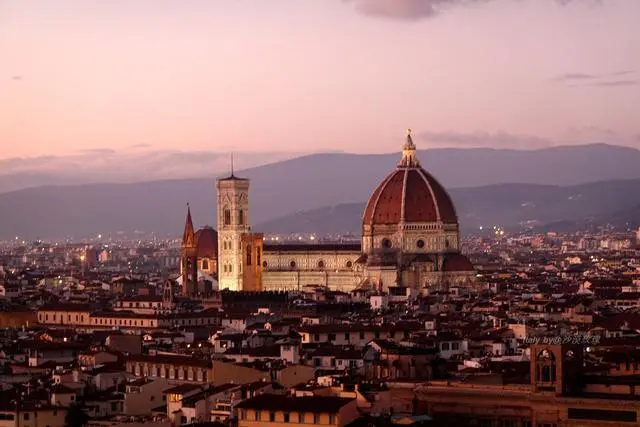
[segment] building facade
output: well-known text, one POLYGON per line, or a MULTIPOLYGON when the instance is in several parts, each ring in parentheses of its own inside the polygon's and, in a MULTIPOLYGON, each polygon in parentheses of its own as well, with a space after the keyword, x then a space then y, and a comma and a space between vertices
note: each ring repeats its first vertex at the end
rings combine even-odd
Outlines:
MULTIPOLYGON (((409 130, 405 140, 400 161, 374 190, 363 214, 361 244, 261 244, 262 234, 249 232, 249 180, 237 177, 232 173, 228 178, 217 179, 218 257, 218 289, 265 291, 300 290, 306 286, 315 285, 327 287, 333 290, 350 291, 357 288, 368 288, 378 291, 386 291, 391 287, 401 286, 422 291, 429 289, 472 284, 475 276, 474 266, 460 251, 459 223, 453 202, 443 186, 431 175, 421 167, 417 157, 416 148, 409 130)), ((189 243, 185 236, 186 248, 189 243)))

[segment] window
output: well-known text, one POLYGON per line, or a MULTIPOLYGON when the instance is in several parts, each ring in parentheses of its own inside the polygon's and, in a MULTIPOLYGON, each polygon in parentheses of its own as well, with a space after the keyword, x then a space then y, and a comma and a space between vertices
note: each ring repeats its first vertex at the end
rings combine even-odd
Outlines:
POLYGON ((247 418, 247 411, 244 409, 242 409, 240 413, 240 419, 242 420, 246 420, 247 418))
POLYGON ((336 339, 336 334, 334 333, 329 333, 328 336, 328 341, 335 341, 336 339))
POLYGON ((203 259, 202 262, 202 270, 208 270, 209 268, 209 261, 207 259, 203 259))
POLYGON ((268 264, 267 261, 263 261, 262 263, 262 267, 265 268, 269 265, 268 264))
POLYGON ((366 339, 365 338, 365 332, 361 331, 359 334, 359 338, 362 340, 366 339))
POLYGON ((323 260, 319 260, 321 261, 318 261, 318 268, 323 269, 325 266, 325 264, 323 260))
POLYGON ((347 341, 351 340, 350 339, 350 335, 349 333, 345 333, 344 335, 344 339, 347 341))
POLYGON ((347 261, 346 263, 346 267, 349 268, 353 267, 352 266, 352 261, 347 261))
POLYGON ((271 422, 275 422, 276 416, 275 412, 270 412, 269 415, 269 421, 271 422))
POLYGON ((256 265, 259 266, 261 262, 261 251, 259 247, 257 248, 256 249, 256 265))
POLYGON ((23 419, 26 421, 30 419, 30 414, 28 413, 24 413, 23 415, 23 419))
POLYGON ((231 225, 231 211, 227 208, 225 208, 224 211, 224 225, 229 226, 227 225, 231 225))
POLYGON ((290 263, 290 266, 292 269, 296 267, 296 263, 293 259, 290 263))
POLYGON ((318 414, 314 414, 313 416, 314 420, 314 424, 320 424, 320 415, 318 414))
POLYGON ((252 249, 250 245, 248 245, 246 249, 246 264, 247 266, 251 266, 252 264, 252 249))
POLYGON ((387 238, 386 238, 382 240, 382 247, 386 249, 387 249, 391 248, 392 244, 391 240, 387 238))
POLYGON ((240 225, 244 225, 245 218, 244 217, 244 212, 241 208, 238 213, 238 224, 240 225))
POLYGON ((284 413, 284 421, 285 423, 289 423, 290 421, 290 414, 288 413, 284 413))
POLYGON ((417 239, 416 246, 421 249, 424 248, 425 244, 424 240, 420 239, 418 241, 417 239))
POLYGON ((330 414, 329 417, 329 424, 334 425, 336 424, 336 416, 334 414, 330 414))

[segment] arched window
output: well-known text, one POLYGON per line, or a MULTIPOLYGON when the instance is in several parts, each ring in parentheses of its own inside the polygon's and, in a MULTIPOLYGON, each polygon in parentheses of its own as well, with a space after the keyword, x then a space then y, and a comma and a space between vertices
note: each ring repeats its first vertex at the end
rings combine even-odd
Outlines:
POLYGON ((556 380, 556 363, 554 353, 545 349, 538 353, 536 360, 536 381, 546 383, 554 383, 556 380))
POLYGON ((225 207, 224 210, 223 214, 224 216, 224 225, 229 226, 227 225, 231 225, 231 212, 228 207, 225 207))
POLYGON ((250 245, 248 245, 246 249, 246 264, 247 266, 251 266, 252 264, 252 249, 250 245))
POLYGON ((209 270, 209 263, 208 259, 203 259, 202 262, 202 270, 209 270))
POLYGON ((295 260, 293 260, 290 262, 290 266, 293 270, 296 266, 296 264, 295 260))
POLYGON ((384 238, 381 243, 383 248, 387 249, 391 248, 392 244, 391 240, 387 238, 384 238))
POLYGON ((240 225, 244 225, 245 217, 244 212, 241 208, 238 213, 238 224, 240 225))
POLYGON ((323 269, 325 266, 325 264, 323 260, 318 261, 318 265, 317 263, 319 269, 323 269))

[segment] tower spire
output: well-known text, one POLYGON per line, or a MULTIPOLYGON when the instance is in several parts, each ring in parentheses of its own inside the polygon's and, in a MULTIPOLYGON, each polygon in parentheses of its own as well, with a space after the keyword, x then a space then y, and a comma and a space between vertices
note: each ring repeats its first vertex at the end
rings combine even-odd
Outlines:
POLYGON ((403 146, 402 157, 398 165, 400 167, 419 167, 420 165, 416 155, 416 147, 413 141, 412 136, 412 130, 407 128, 407 134, 405 142, 403 146))
POLYGON ((182 241, 183 246, 193 246, 195 243, 195 233, 189 203, 187 203, 187 214, 185 223, 185 227, 183 237, 183 243, 182 241))

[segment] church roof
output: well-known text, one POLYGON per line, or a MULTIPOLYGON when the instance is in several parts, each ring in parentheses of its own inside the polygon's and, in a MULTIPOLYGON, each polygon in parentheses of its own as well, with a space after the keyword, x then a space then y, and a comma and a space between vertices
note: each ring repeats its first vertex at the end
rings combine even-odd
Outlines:
POLYGON ((403 149, 403 156, 397 167, 380 183, 371 196, 364 212, 363 225, 393 225, 403 223, 422 222, 440 222, 450 224, 458 224, 458 218, 451 198, 442 185, 430 174, 422 168, 416 158, 415 146, 409 133, 403 149))

